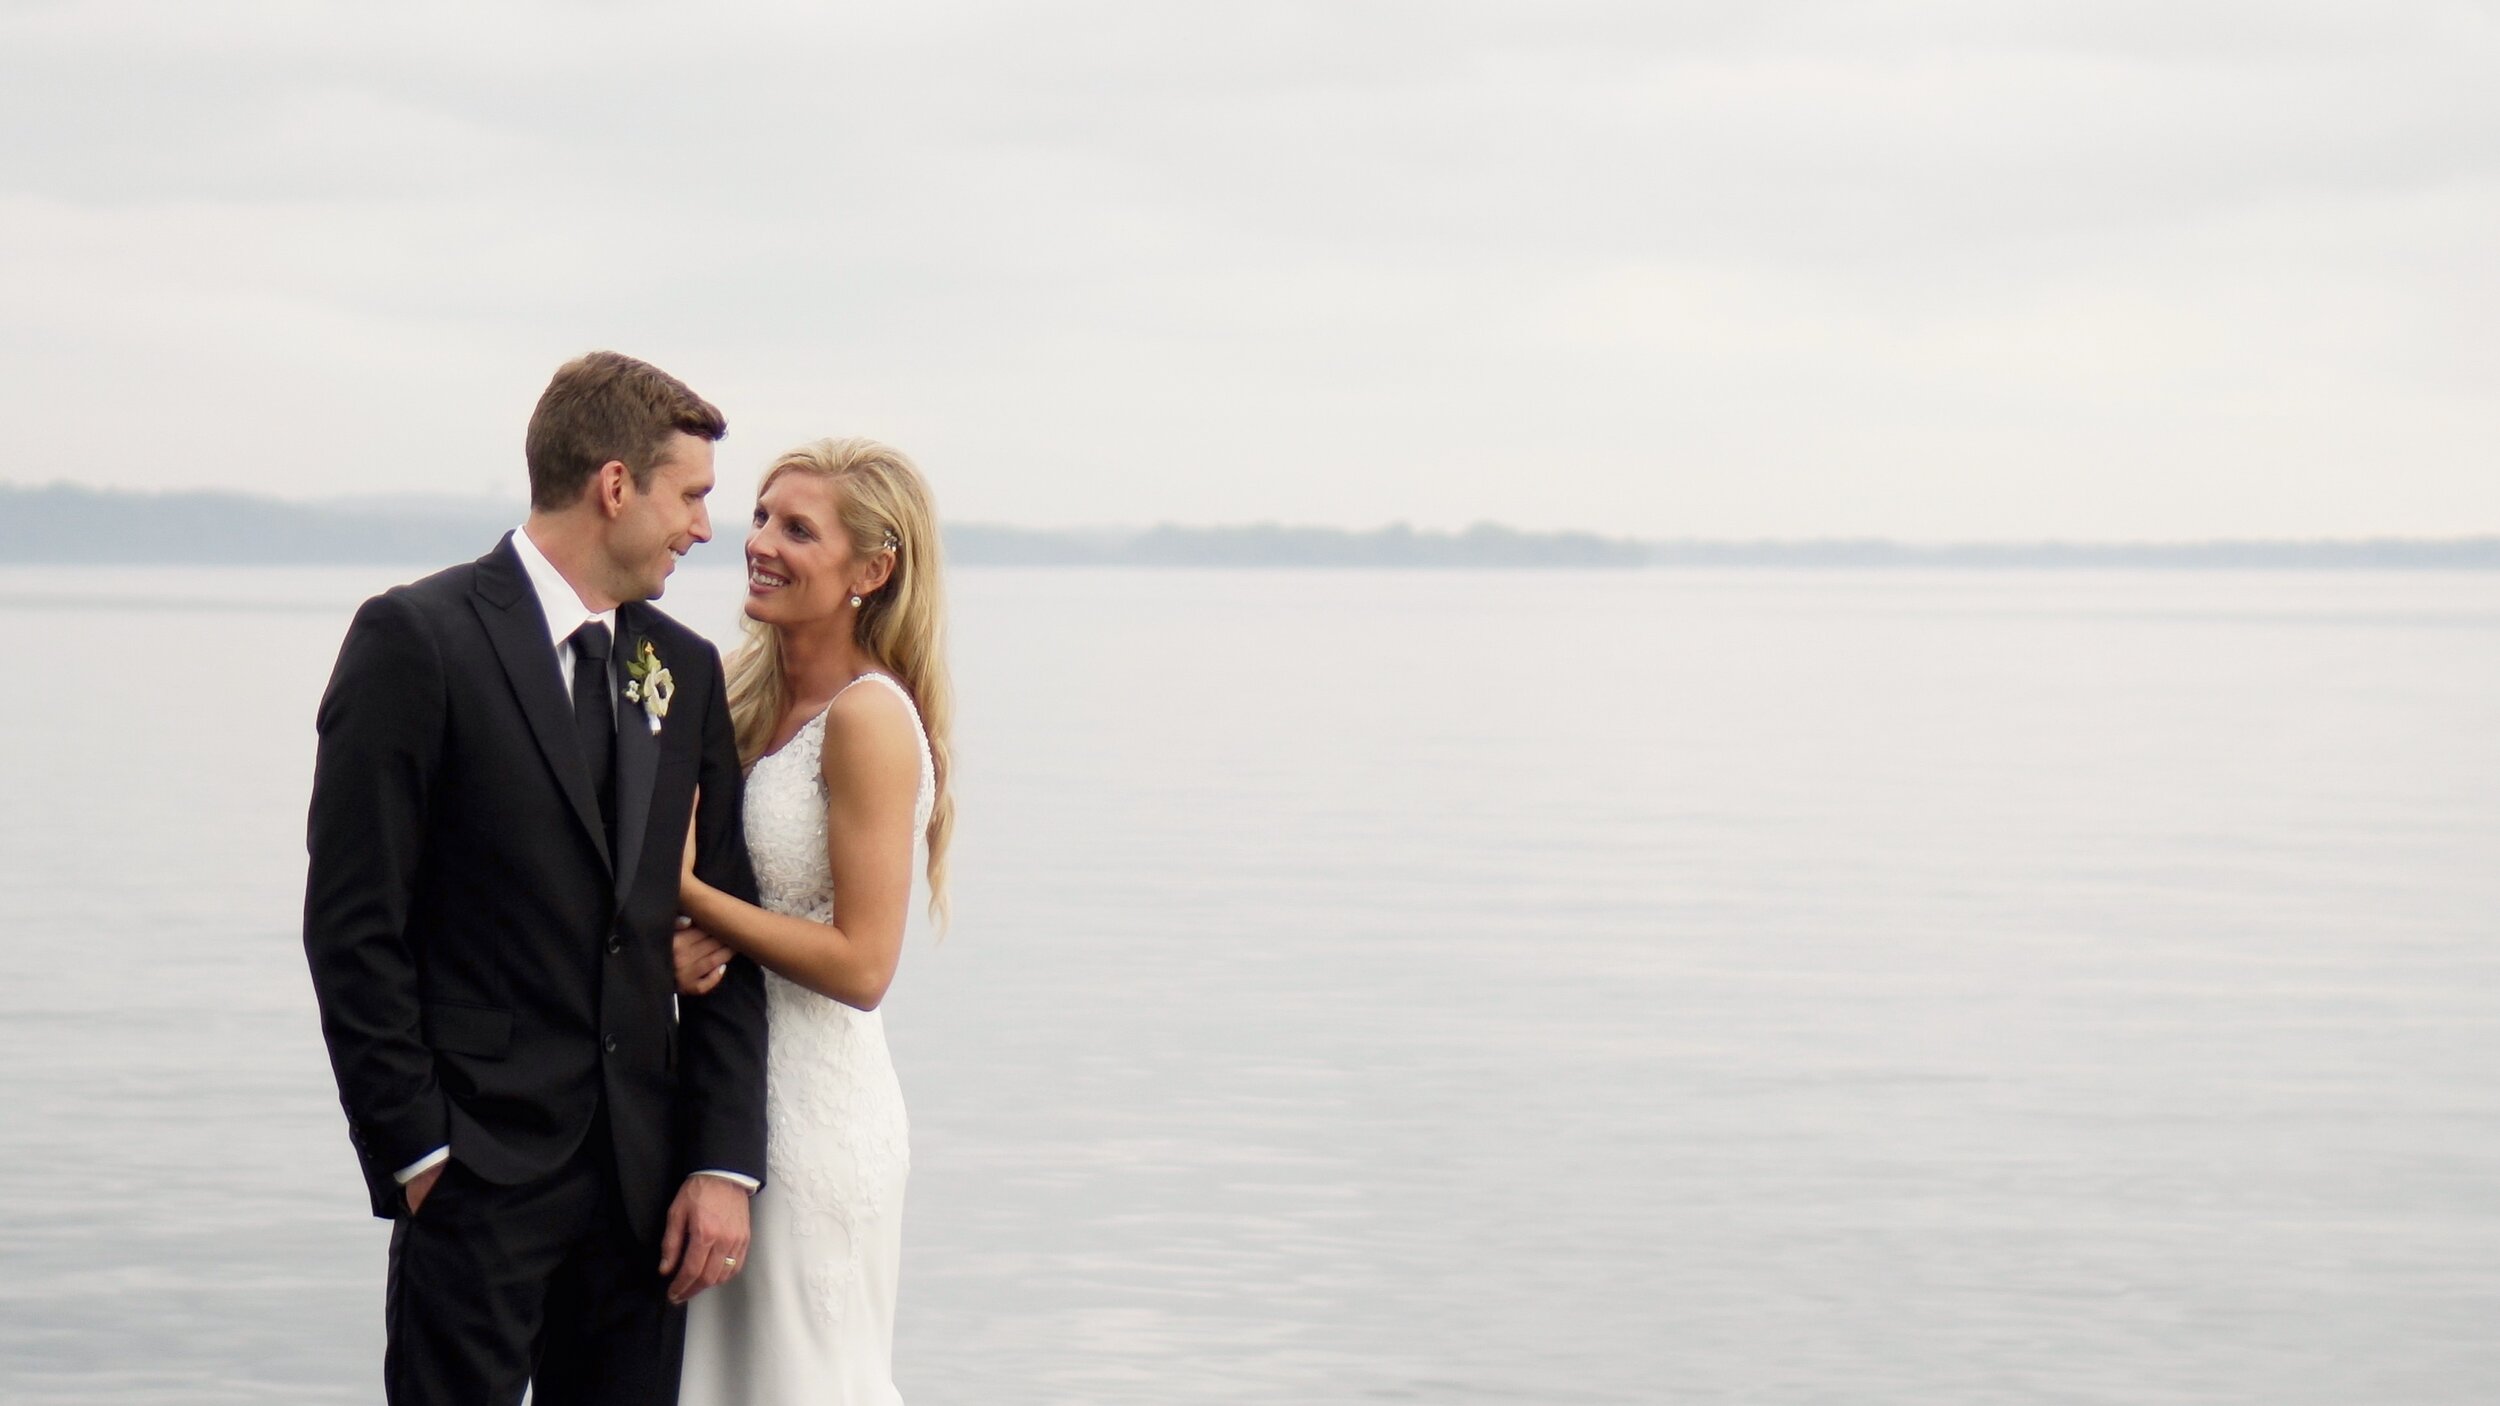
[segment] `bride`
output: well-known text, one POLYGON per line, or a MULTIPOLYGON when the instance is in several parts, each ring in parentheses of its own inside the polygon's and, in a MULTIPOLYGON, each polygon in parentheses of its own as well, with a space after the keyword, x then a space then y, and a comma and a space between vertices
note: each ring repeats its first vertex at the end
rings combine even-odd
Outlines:
POLYGON ((689 1307, 680 1402, 687 1406, 773 1406, 777 1403, 900 1403, 890 1371, 909 1127, 877 1008, 896 972, 918 865, 924 859, 932 912, 941 916, 952 803, 947 784, 951 692, 945 664, 937 528, 926 483, 902 453, 869 440, 821 440, 787 452, 765 473, 747 547, 746 643, 729 661, 730 712, 747 778, 743 820, 764 907, 742 903, 685 872, 677 966, 682 989, 698 997, 716 985, 733 954, 765 969, 769 1018, 767 1182, 753 1200, 749 1264, 689 1307))

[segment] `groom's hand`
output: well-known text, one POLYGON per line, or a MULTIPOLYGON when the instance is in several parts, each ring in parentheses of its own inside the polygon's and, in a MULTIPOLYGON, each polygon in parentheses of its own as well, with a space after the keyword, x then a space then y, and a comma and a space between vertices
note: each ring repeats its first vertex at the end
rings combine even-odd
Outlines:
POLYGON ((418 1212, 448 1165, 447 1161, 437 1163, 414 1176, 404 1186, 404 1193, 407 1205, 412 1216, 418 1212))
POLYGON ((734 1276, 744 1266, 750 1236, 748 1194, 743 1188, 719 1177, 697 1174, 687 1177, 669 1211, 659 1273, 674 1276, 667 1292, 671 1304, 681 1304, 734 1276))

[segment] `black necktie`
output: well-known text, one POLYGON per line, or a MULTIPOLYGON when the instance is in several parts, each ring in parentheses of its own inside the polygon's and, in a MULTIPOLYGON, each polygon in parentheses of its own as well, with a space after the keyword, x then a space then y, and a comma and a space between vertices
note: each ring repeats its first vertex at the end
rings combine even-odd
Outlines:
POLYGON ((613 844, 615 807, 613 777, 615 725, 608 662, 612 644, 609 627, 595 620, 584 623, 568 639, 574 650, 572 701, 578 739, 593 782, 607 836, 613 844))

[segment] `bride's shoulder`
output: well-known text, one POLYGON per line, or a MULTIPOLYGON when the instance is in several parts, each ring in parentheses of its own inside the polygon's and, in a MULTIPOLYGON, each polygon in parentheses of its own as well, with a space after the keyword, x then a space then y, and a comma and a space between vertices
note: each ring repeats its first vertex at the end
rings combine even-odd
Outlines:
POLYGON ((823 712, 823 765, 828 778, 840 777, 872 784, 889 776, 904 778, 916 785, 919 759, 919 721, 906 695, 897 687, 888 687, 865 676, 838 694, 823 712))

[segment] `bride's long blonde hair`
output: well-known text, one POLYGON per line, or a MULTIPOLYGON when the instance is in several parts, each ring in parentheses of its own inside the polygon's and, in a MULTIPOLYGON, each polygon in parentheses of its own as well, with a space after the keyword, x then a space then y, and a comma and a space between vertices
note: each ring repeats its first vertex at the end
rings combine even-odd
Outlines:
MULTIPOLYGON (((926 831, 930 912, 943 925, 948 910, 946 856, 955 817, 951 781, 952 686, 946 659, 941 546, 932 496, 920 472, 902 452, 866 438, 826 439, 804 444, 782 454, 766 471, 757 489, 759 498, 785 472, 817 475, 836 487, 837 512, 855 553, 864 557, 891 549, 895 560, 889 579, 852 612, 855 641, 879 669, 903 685, 918 710, 934 758, 936 797, 926 831)), ((750 768, 769 746, 792 702, 777 630, 750 618, 744 621, 745 640, 726 661, 730 710, 742 765, 750 768)))

